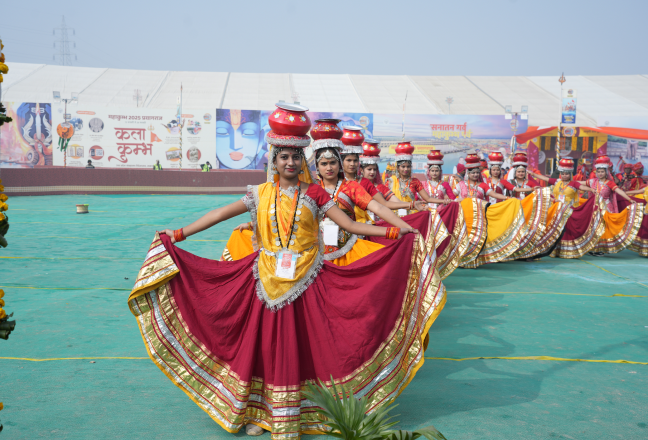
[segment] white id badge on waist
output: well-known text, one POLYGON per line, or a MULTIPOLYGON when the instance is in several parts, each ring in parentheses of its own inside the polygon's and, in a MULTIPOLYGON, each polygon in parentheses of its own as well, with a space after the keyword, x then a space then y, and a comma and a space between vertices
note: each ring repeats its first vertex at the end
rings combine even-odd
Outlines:
POLYGON ((338 239, 339 227, 337 224, 330 222, 332 223, 323 223, 323 234, 324 244, 328 246, 338 246, 338 239))
POLYGON ((289 279, 295 279, 296 262, 298 255, 291 252, 279 251, 276 258, 276 271, 275 275, 280 278, 289 279))
POLYGON ((369 216, 374 223, 375 221, 375 214, 373 212, 369 211, 367 211, 369 216))
POLYGON ((398 216, 401 217, 406 216, 407 214, 407 210, 405 209, 398 209, 398 216))
POLYGON ((559 202, 564 203, 565 201, 565 196, 566 195, 562 194, 560 196, 559 194, 558 200, 559 198, 559 202))

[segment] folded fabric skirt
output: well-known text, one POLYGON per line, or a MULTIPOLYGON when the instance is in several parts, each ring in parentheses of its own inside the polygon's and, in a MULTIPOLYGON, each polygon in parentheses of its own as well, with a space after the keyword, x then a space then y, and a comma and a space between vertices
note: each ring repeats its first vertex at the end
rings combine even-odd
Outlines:
POLYGON ((156 235, 129 299, 129 307, 136 318, 148 353, 160 370, 216 422, 229 432, 236 432, 248 422, 272 431, 272 439, 297 439, 300 434, 323 432, 317 408, 303 396, 307 383, 320 379, 331 385, 330 378, 345 392, 353 391, 357 397, 367 396, 371 411, 391 401, 407 386, 423 363, 424 341, 432 324, 445 304, 445 290, 436 271, 435 261, 424 253, 425 244, 419 235, 409 234, 391 245, 380 249, 348 266, 342 267, 326 262, 312 284, 293 302, 274 312, 256 295, 256 279, 253 274, 256 252, 237 261, 214 261, 199 257, 172 245, 168 237, 156 235))

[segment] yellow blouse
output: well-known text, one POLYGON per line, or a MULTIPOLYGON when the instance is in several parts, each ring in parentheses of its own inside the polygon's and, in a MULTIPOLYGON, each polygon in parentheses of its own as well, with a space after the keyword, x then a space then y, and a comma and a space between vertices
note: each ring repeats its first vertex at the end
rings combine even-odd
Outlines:
POLYGON ((276 195, 275 183, 265 183, 257 186, 249 186, 247 194, 242 200, 246 205, 250 213, 253 225, 253 245, 255 250, 260 250, 258 260, 255 264, 254 273, 258 281, 257 286, 258 291, 270 308, 277 309, 293 301, 304 291, 316 276, 322 266, 324 247, 319 232, 319 222, 326 211, 335 203, 331 200, 321 207, 303 189, 298 200, 296 212, 292 209, 295 186, 294 191, 281 190, 280 210, 277 206, 277 212, 273 211, 276 195), (276 276, 277 256, 281 249, 276 240, 280 231, 283 246, 299 255, 296 261, 295 278, 291 279, 276 276), (277 216, 282 215, 285 225, 291 224, 294 211, 295 213, 294 227, 288 240, 277 216))
POLYGON ((577 191, 573 187, 569 186, 569 182, 565 184, 562 180, 558 180, 555 184, 553 188, 553 192, 554 198, 558 201, 560 201, 560 195, 564 195, 564 204, 571 203, 573 207, 578 207, 580 203, 580 199, 577 191))
MULTIPOLYGON (((387 185, 399 200, 405 202, 411 202, 415 200, 415 196, 412 192, 410 188, 401 188, 400 181, 396 175, 393 175, 386 183, 387 185)), ((416 210, 407 210, 407 214, 411 214, 417 212, 416 210)), ((395 213, 398 213, 398 210, 394 210, 395 213)))

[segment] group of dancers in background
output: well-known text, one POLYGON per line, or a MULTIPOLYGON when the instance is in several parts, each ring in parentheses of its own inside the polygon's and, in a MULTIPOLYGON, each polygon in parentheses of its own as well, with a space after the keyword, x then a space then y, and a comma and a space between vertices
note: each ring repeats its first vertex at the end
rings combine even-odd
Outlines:
POLYGON ((153 362, 181 389, 227 431, 236 432, 244 425, 249 436, 271 431, 274 439, 296 438, 303 433, 323 433, 317 407, 303 396, 305 384, 321 378, 330 387, 332 377, 341 392, 353 391, 356 397, 368 397, 370 411, 393 400, 405 389, 423 363, 429 329, 445 304, 446 294, 442 281, 457 268, 476 268, 485 264, 545 257, 578 258, 589 252, 598 255, 629 249, 648 257, 648 226, 644 216, 646 188, 628 189, 615 182, 607 155, 596 158, 594 177, 574 178, 574 161, 564 158, 559 161, 560 179, 552 179, 529 170, 526 153, 515 153, 508 179, 502 174, 503 154, 490 153, 487 176, 480 168, 484 166, 477 153, 468 153, 458 174, 443 177, 443 153, 431 149, 425 183, 412 176, 413 146, 408 142, 398 143, 391 176, 379 173, 379 142, 364 138, 360 127, 339 128, 335 119, 317 119, 312 127, 304 106, 280 103, 268 119, 271 129, 266 138, 270 148, 267 183, 250 186, 241 200, 210 212, 188 226, 156 234, 128 301, 153 362), (236 227, 219 262, 200 258, 173 245, 187 237, 248 211, 251 220, 236 227), (311 147, 316 166, 316 177, 309 171, 304 148, 311 147))
MULTIPOLYGON (((614 176, 608 155, 599 155, 594 162, 594 170, 587 176, 586 163, 574 177, 574 160, 562 157, 558 163, 559 178, 550 178, 529 169, 526 152, 513 154, 511 170, 503 170, 504 156, 499 151, 489 154, 487 163, 475 153, 469 152, 455 174, 443 176, 443 154, 435 149, 429 151, 425 182, 412 176, 413 147, 406 141, 397 144, 395 163, 381 175, 378 169, 380 150, 377 141, 363 138, 360 127, 337 128, 337 120, 317 120, 311 133, 316 164, 316 182, 329 193, 335 202, 352 220, 364 223, 418 228, 422 221, 430 222, 443 279, 458 267, 475 268, 484 264, 517 260, 532 260, 547 256, 578 259, 588 253, 594 256, 617 253, 626 248, 648 258, 648 218, 644 219, 647 186, 640 174, 644 169, 627 164, 625 172, 614 176)), ((347 265, 381 248, 376 239, 360 237, 338 228, 338 244, 327 243, 324 259, 339 265, 347 265)), ((239 226, 228 242, 223 255, 224 260, 236 260, 253 253, 251 222, 239 226)))

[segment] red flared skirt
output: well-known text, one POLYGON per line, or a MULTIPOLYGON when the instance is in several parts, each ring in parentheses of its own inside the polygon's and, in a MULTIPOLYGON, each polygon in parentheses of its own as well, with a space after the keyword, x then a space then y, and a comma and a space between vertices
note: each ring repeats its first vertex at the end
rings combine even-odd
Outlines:
POLYGON ((273 313, 257 295, 253 269, 257 253, 236 261, 213 261, 196 256, 171 244, 167 235, 155 238, 129 300, 129 305, 139 324, 146 347, 153 361, 170 379, 227 431, 236 432, 247 423, 254 423, 271 431, 273 438, 295 438, 301 433, 322 432, 316 407, 302 396, 306 383, 318 378, 330 384, 331 377, 347 392, 351 390, 358 396, 367 396, 372 409, 391 401, 406 387, 423 363, 424 340, 432 323, 445 303, 445 290, 436 272, 435 262, 421 250, 426 246, 421 236, 410 235, 345 267, 339 267, 327 262, 313 282, 295 301, 273 313))

